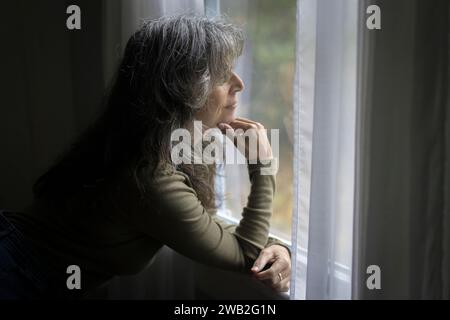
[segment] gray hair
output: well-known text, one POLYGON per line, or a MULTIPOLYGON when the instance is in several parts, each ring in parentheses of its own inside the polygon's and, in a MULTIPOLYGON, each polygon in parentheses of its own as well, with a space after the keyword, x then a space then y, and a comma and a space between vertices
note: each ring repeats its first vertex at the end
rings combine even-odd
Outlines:
POLYGON ((127 57, 127 50, 133 52, 134 56, 130 64, 125 66, 145 71, 145 75, 152 78, 145 90, 149 90, 151 102, 161 108, 168 108, 167 112, 175 116, 180 111, 185 115, 181 118, 191 118, 195 112, 204 106, 213 87, 226 81, 230 77, 234 62, 241 54, 243 49, 244 37, 242 29, 228 22, 222 17, 211 17, 191 15, 176 15, 174 16, 166 16, 146 22, 129 40, 125 53, 127 57), (135 50, 137 44, 139 51, 135 50), (140 68, 135 68, 138 63, 140 68))

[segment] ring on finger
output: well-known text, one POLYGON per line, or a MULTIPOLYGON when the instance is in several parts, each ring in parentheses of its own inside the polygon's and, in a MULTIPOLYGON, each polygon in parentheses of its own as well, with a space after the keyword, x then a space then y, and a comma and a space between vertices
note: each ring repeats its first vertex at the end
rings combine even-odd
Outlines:
POLYGON ((278 273, 278 276, 280 280, 280 283, 283 279, 282 274, 280 273, 278 273))

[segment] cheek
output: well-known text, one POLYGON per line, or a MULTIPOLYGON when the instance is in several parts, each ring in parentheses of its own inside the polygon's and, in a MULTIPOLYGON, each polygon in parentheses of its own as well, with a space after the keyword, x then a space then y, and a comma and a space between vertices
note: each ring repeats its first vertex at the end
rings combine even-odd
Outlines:
POLYGON ((228 87, 217 87, 215 91, 211 94, 207 109, 208 109, 210 124, 216 125, 222 122, 229 122, 233 121, 235 117, 234 114, 234 110, 227 109, 225 107, 227 103, 228 93, 228 87))
POLYGON ((214 127, 218 124, 224 122, 230 122, 234 120, 234 118, 230 110, 216 104, 211 103, 204 109, 198 113, 197 118, 203 121, 206 125, 210 127, 214 127))

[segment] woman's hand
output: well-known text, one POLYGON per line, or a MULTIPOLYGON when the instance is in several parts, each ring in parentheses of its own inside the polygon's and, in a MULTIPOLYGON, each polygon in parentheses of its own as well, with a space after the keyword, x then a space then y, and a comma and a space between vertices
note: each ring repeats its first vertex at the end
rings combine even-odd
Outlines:
POLYGON ((256 278, 277 291, 282 292, 289 291, 291 271, 291 261, 288 249, 283 246, 274 244, 262 250, 255 262, 251 270, 256 278), (261 271, 269 262, 272 265, 267 270, 261 271))
POLYGON ((218 128, 230 138, 238 149, 249 161, 268 160, 273 159, 272 150, 268 139, 266 130, 262 124, 245 118, 236 118, 235 120, 229 123, 219 123, 218 128))

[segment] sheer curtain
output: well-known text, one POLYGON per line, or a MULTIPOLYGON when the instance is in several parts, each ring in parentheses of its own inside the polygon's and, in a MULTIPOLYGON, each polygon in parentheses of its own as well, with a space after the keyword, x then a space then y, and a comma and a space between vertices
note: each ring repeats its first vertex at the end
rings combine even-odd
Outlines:
POLYGON ((297 198, 294 205, 293 224, 293 279, 291 287, 291 299, 349 299, 351 294, 352 236, 353 223, 355 135, 356 104, 357 26, 357 12, 358 4, 356 0, 299 0, 297 8, 297 57, 294 105, 295 103, 294 132, 296 142, 294 156, 294 169, 295 175, 294 194, 297 198))

